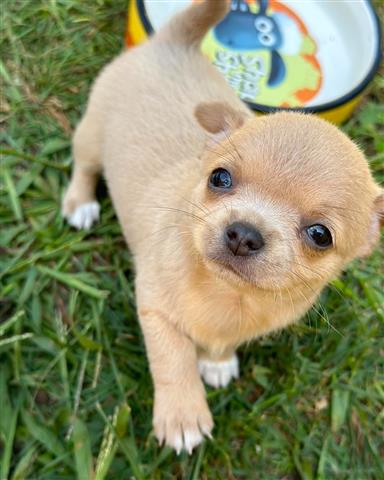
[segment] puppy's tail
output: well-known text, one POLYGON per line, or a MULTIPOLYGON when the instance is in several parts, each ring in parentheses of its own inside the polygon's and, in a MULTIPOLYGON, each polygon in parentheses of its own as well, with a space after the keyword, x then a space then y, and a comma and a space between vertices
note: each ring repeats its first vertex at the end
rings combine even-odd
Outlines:
POLYGON ((157 34, 157 39, 171 43, 187 46, 198 46, 204 37, 208 30, 221 20, 229 10, 231 0, 194 0, 192 5, 173 16, 170 20, 157 34))

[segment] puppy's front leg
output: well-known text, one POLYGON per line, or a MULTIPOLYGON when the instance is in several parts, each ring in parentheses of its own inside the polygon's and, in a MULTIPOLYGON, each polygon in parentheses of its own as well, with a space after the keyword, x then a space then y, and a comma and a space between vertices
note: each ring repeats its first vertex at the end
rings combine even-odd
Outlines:
POLYGON ((153 424, 156 436, 160 443, 164 442, 175 449, 178 454, 183 448, 190 453, 202 440, 204 435, 209 436, 214 424, 206 401, 204 388, 198 370, 196 349, 191 340, 178 330, 160 310, 141 307, 138 312, 144 335, 155 391, 153 424))

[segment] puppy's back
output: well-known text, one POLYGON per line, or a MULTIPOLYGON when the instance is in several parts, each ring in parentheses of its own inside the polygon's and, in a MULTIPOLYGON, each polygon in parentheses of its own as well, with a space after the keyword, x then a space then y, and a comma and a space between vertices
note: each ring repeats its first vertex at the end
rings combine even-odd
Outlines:
POLYGON ((199 102, 224 100, 238 109, 246 109, 221 75, 199 51, 199 42, 206 31, 227 12, 228 4, 225 0, 209 1, 193 5, 173 18, 158 35, 143 45, 126 51, 104 69, 96 81, 91 93, 87 114, 93 116, 100 124, 103 168, 115 207, 131 247, 134 242, 135 232, 130 220, 139 216, 142 220, 141 235, 148 229, 153 230, 153 212, 148 212, 148 205, 170 205, 176 190, 180 189, 177 179, 182 171, 188 170, 196 172, 198 159, 205 141, 205 135, 194 118, 194 109, 199 102))

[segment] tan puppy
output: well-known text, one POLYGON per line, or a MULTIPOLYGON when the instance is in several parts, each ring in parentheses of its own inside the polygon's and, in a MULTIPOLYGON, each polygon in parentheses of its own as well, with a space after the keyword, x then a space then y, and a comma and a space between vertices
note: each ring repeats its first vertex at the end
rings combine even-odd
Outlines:
POLYGON ((135 261, 137 308, 145 339, 155 389, 154 427, 157 438, 179 451, 184 448, 190 452, 212 429, 213 425, 201 377, 211 386, 224 386, 239 373, 235 350, 241 343, 285 326, 299 319, 311 306, 324 286, 353 258, 368 254, 379 237, 379 220, 384 210, 382 192, 372 179, 366 160, 357 147, 335 127, 315 117, 291 113, 281 113, 257 118, 244 106, 214 67, 199 52, 199 42, 210 27, 225 15, 229 6, 226 0, 209 0, 193 5, 173 18, 168 25, 146 44, 125 52, 103 70, 93 88, 87 110, 76 132, 73 143, 75 162, 72 179, 63 203, 63 213, 76 228, 89 228, 98 217, 99 207, 95 200, 95 185, 98 174, 103 170, 122 227, 135 261))

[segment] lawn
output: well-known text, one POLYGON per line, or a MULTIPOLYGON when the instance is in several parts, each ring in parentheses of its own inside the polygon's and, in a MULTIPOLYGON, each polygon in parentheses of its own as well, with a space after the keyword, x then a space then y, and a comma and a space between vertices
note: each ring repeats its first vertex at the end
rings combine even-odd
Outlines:
MULTIPOLYGON (((205 442, 191 457, 158 446, 151 429, 152 387, 141 334, 136 319, 133 286, 132 264, 104 185, 100 186, 102 221, 89 232, 76 232, 66 225, 60 215, 60 201, 71 170, 70 136, 85 106, 90 83, 102 66, 121 49, 124 35, 126 0, 3 0, 1 15, 1 96, 0 257, 0 479, 164 479, 367 480, 384 478, 384 343, 383 254, 378 251, 369 259, 356 261, 341 278, 323 292, 319 304, 297 326, 244 347, 240 352, 242 377, 227 389, 207 391, 215 419, 214 440, 205 442)), ((384 78, 378 75, 363 106, 344 128, 364 148, 377 179, 384 183, 384 78)))

